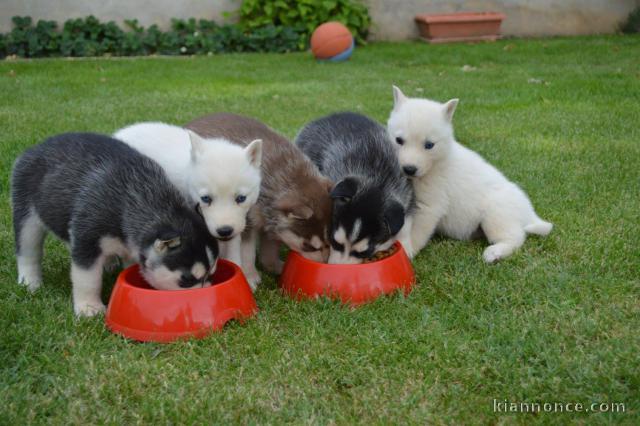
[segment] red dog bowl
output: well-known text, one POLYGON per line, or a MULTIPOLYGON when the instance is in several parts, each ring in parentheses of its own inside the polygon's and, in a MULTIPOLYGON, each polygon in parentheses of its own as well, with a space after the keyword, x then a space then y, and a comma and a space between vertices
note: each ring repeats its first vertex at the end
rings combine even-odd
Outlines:
POLYGON ((415 282, 415 274, 410 261, 400 243, 396 243, 397 250, 386 258, 366 264, 328 264, 316 262, 305 258, 296 252, 291 251, 285 263, 280 283, 285 293, 294 298, 298 299, 325 296, 356 306, 373 300, 381 295, 400 290, 406 295, 410 292, 415 282))
POLYGON ((191 337, 201 338, 213 331, 221 330, 227 322, 233 319, 242 321, 256 314, 257 306, 251 290, 239 267, 231 262, 219 258, 212 280, 213 285, 209 287, 172 291, 152 289, 140 274, 138 265, 131 266, 120 273, 112 292, 106 315, 106 325, 113 332, 135 340, 165 342, 191 337))

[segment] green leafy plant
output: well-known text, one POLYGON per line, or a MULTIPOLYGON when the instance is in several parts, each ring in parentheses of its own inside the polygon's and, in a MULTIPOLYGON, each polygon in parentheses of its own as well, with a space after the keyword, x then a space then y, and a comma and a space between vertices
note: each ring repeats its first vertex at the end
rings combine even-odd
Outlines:
POLYGON ((57 31, 57 24, 52 21, 40 21, 34 26, 31 17, 13 17, 13 30, 6 34, 0 34, 0 57, 11 55, 24 57, 73 56, 100 56, 105 55, 124 56, 158 54, 175 55, 210 54, 232 52, 274 52, 281 53, 299 50, 300 30, 285 26, 264 25, 253 28, 245 28, 238 25, 218 25, 215 21, 190 19, 185 20, 173 19, 169 31, 163 31, 155 24, 145 29, 135 20, 125 21, 126 31, 112 21, 104 23, 92 16, 84 18, 72 19, 65 21, 61 31, 57 31))
POLYGON ((10 55, 15 55, 27 57, 52 56, 59 51, 60 35, 56 30, 57 24, 51 21, 40 20, 34 28, 31 17, 19 17, 15 16, 12 20, 14 27, 11 32, 3 36, 3 42, 0 51, 0 56, 4 53, 10 55))
POLYGON ((630 13, 626 21, 621 25, 620 30, 624 33, 640 33, 640 6, 638 6, 630 13))
POLYGON ((239 11, 239 22, 244 28, 251 29, 262 27, 268 25, 292 27, 300 31, 299 48, 305 49, 313 32, 319 25, 328 21, 339 21, 350 29, 357 43, 365 44, 371 22, 367 7, 358 1, 351 0, 244 0, 239 11))

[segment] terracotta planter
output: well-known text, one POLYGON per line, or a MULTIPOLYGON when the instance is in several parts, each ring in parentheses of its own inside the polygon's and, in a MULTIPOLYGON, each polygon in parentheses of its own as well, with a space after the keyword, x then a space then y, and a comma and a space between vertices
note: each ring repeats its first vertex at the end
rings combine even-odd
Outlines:
POLYGON ((415 16, 415 20, 419 27, 422 39, 430 43, 435 43, 481 41, 494 41, 500 37, 500 26, 502 21, 505 17, 503 13, 489 12, 476 13, 466 12, 446 14, 424 14, 415 16))

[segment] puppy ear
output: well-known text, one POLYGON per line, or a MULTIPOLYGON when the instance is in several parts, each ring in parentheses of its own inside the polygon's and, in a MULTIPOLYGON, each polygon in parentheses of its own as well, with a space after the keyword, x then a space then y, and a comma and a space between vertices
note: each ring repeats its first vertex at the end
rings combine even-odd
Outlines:
POLYGON ((191 159, 195 162, 199 156, 203 155, 205 141, 201 137, 191 130, 187 130, 189 136, 191 148, 191 159))
POLYGON ((451 122, 458 103, 460 99, 452 99, 450 100, 444 104, 444 111, 445 117, 447 121, 451 122))
POLYGON ((285 195, 276 201, 274 205, 277 210, 290 219, 306 220, 310 218, 313 214, 313 210, 306 205, 301 203, 299 200, 292 196, 285 195))
POLYGON ((357 192, 359 184, 358 178, 354 177, 348 177, 337 183, 333 189, 330 193, 331 198, 335 200, 340 200, 345 202, 349 202, 357 192))
POLYGON ((390 205, 386 209, 384 213, 384 219, 389 231, 390 236, 396 235, 404 225, 405 215, 404 207, 396 201, 392 201, 390 205))
POLYGON ((245 152, 250 163, 254 167, 259 169, 261 165, 262 157, 262 151, 263 151, 262 147, 263 143, 262 139, 255 139, 245 148, 245 152))
POLYGON ((177 235, 169 237, 164 235, 157 238, 154 242, 153 246, 156 252, 160 254, 165 253, 168 249, 180 247, 181 243, 181 236, 177 235))
POLYGON ((393 85, 394 108, 395 109, 396 109, 407 99, 405 95, 403 93, 397 86, 393 85))

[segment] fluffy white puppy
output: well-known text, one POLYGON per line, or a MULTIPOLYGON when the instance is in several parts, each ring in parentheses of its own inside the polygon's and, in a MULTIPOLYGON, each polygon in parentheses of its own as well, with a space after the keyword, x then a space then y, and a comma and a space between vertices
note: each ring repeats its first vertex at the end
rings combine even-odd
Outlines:
MULTIPOLYGON (((245 228, 247 213, 258 199, 261 180, 260 168, 262 155, 262 140, 255 140, 244 148, 221 138, 205 139, 184 128, 163 123, 147 122, 135 124, 117 131, 114 136, 160 164, 167 174, 170 180, 201 213, 211 234, 220 241, 221 256, 241 265, 241 235, 245 228)), ((244 272, 253 289, 261 277, 253 265, 242 265, 244 272)))
POLYGON ((443 104, 426 99, 408 98, 394 85, 394 106, 388 121, 388 131, 397 151, 402 169, 410 177, 415 189, 418 208, 412 219, 410 238, 402 240, 408 253, 414 255, 425 246, 435 232, 454 238, 464 240, 472 238, 481 230, 491 244, 484 250, 483 257, 486 262, 491 263, 509 256, 523 244, 527 234, 547 235, 554 225, 539 218, 526 194, 494 167, 486 162, 481 156, 456 142, 451 121, 459 100, 453 99, 443 104))

